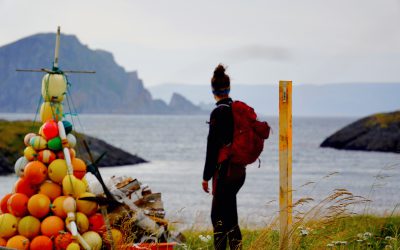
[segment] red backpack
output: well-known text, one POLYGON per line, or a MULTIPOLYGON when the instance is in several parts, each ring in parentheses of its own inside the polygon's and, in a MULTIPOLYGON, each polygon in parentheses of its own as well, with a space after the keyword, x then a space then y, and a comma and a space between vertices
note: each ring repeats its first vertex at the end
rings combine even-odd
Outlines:
POLYGON ((262 122, 257 120, 257 116, 253 108, 240 101, 235 101, 231 104, 233 116, 234 126, 233 139, 232 143, 223 147, 219 152, 218 163, 222 163, 224 161, 229 159, 231 164, 240 165, 247 165, 256 161, 259 157, 263 149, 265 139, 268 139, 270 131, 270 127, 267 122, 262 122))

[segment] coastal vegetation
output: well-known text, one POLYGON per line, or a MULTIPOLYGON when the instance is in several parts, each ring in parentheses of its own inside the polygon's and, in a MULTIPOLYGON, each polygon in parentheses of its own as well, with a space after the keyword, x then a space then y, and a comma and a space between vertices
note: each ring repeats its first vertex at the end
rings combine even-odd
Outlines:
MULTIPOLYGON (((390 215, 382 217, 369 215, 349 215, 334 219, 327 223, 325 219, 317 220, 311 220, 302 225, 293 229, 292 238, 293 249, 400 249, 400 216, 396 216, 390 215)), ((268 225, 262 229, 243 229, 243 249, 263 249, 268 250, 279 249, 279 232, 277 223, 275 221, 268 225)), ((177 249, 213 249, 212 235, 212 231, 205 231, 189 230, 184 232, 187 239, 186 245, 182 245, 177 249)))

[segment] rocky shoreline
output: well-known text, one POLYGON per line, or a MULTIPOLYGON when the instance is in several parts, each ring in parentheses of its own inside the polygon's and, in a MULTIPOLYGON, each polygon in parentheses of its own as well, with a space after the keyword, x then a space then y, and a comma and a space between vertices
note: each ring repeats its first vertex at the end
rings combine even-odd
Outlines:
POLYGON ((330 147, 338 149, 352 150, 375 151, 385 152, 400 153, 400 111, 375 114, 361 119, 341 129, 323 141, 320 147, 330 147))
MULTIPOLYGON (((14 173, 14 164, 19 157, 23 155, 23 151, 25 147, 23 140, 24 137, 27 133, 38 130, 38 125, 33 123, 32 121, 12 121, 0 120, 0 175, 5 175, 14 173)), ((78 141, 77 146, 78 157, 89 163, 90 159, 81 141, 86 140, 95 160, 106 151, 106 154, 101 161, 97 164, 100 167, 108 167, 138 164, 148 162, 140 157, 129 153, 123 150, 113 146, 102 140, 89 136, 81 134, 76 134, 77 140, 78 141)))

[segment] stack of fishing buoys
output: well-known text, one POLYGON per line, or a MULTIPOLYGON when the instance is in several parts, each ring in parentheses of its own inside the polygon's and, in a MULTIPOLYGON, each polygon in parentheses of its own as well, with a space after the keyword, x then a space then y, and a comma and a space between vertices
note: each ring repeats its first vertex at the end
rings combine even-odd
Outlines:
POLYGON ((15 172, 18 177, 11 192, 0 199, 0 245, 16 249, 38 249, 42 250, 53 249, 100 249, 102 245, 102 236, 104 229, 99 222, 98 205, 94 202, 77 200, 81 197, 94 197, 95 195, 89 192, 85 179, 86 165, 84 161, 76 156, 75 146, 77 141, 72 131, 72 125, 68 120, 63 120, 62 103, 67 86, 65 78, 62 74, 46 74, 42 82, 42 94, 45 101, 42 106, 40 115, 43 123, 37 133, 29 133, 24 138, 25 149, 22 156, 15 162, 15 172), (90 227, 90 220, 95 221, 96 227, 90 227))

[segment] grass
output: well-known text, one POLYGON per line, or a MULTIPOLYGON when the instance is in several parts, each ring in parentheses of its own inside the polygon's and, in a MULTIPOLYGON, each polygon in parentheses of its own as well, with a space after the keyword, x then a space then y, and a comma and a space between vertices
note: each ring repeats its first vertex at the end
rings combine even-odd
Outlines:
POLYGON ((385 113, 381 113, 375 114, 371 116, 367 119, 366 124, 369 127, 373 127, 378 126, 382 128, 386 128, 392 124, 398 124, 400 121, 400 111, 396 111, 398 112, 385 113))
MULTIPOLYGON (((292 235, 293 249, 400 249, 400 216, 384 217, 357 215, 355 216, 345 216, 333 220, 328 224, 323 220, 312 220, 305 222, 303 226, 299 226, 294 229, 292 235)), ((242 229, 243 239, 243 249, 279 249, 279 233, 274 222, 263 229, 256 230, 242 229)), ((184 247, 183 245, 176 249, 213 249, 212 235, 212 231, 197 231, 191 230, 183 232, 187 240, 184 247), (207 241, 208 234, 210 239, 207 241)))
POLYGON ((27 133, 32 132, 37 132, 39 128, 39 123, 34 123, 31 121, 12 121, 0 120, 0 136, 1 134, 0 143, 0 157, 2 158, 1 162, 9 167, 10 171, 14 165, 16 159, 23 155, 23 151, 25 147, 24 142, 24 138, 27 133))
MULTIPOLYGON (((309 197, 305 197, 300 199, 294 203, 293 208, 294 214, 292 228, 289 232, 292 242, 293 249, 400 249, 400 214, 395 213, 397 207, 394 208, 393 212, 385 216, 378 216, 363 214, 353 214, 354 205, 360 207, 367 206, 371 201, 363 197, 354 195, 346 189, 336 189, 328 196, 318 201, 309 197)), ((279 249, 279 224, 278 217, 268 225, 261 229, 256 230, 246 229, 242 229, 243 239, 243 249, 250 249, 254 250, 263 249, 279 249)), ((186 243, 177 249, 213 249, 212 231, 199 231, 195 229, 182 232, 187 239, 186 243)))

